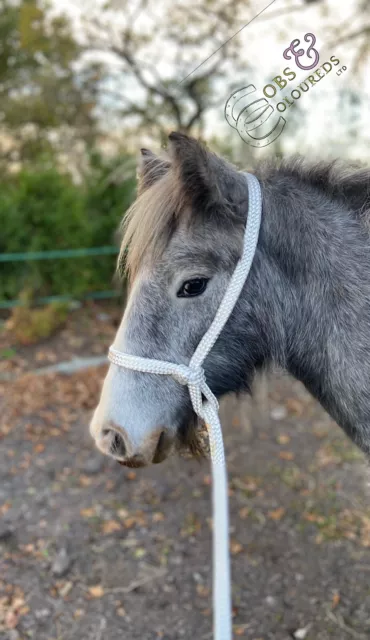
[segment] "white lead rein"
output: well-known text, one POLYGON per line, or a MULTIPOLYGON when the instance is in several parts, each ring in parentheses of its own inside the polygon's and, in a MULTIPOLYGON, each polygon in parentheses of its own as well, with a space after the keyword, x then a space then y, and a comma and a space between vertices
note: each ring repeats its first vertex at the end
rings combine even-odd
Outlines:
POLYGON ((192 357, 188 366, 157 360, 138 357, 120 352, 112 346, 109 350, 109 358, 112 363, 118 366, 142 372, 171 375, 180 383, 188 386, 194 411, 206 423, 210 444, 213 486, 212 494, 213 508, 213 595, 214 617, 214 640, 232 640, 232 615, 230 569, 228 494, 227 472, 221 426, 218 411, 219 407, 218 402, 206 382, 204 370, 201 365, 212 348, 231 314, 242 290, 251 267, 257 245, 261 220, 262 196, 259 182, 254 175, 246 173, 248 188, 248 211, 242 256, 238 262, 212 324, 201 340, 192 357))

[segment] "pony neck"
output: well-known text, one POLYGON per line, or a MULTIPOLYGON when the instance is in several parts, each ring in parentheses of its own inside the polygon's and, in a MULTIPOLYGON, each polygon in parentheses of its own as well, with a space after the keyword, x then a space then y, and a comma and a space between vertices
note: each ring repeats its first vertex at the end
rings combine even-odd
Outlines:
POLYGON ((358 217, 342 204, 327 197, 321 191, 300 187, 295 181, 283 186, 280 182, 263 185, 264 203, 260 241, 260 280, 258 287, 270 307, 270 329, 275 343, 271 345, 271 359, 275 360, 305 385, 312 394, 347 433, 365 452, 370 453, 370 245, 368 232, 358 217), (263 291, 263 282, 269 282, 268 291, 263 291))

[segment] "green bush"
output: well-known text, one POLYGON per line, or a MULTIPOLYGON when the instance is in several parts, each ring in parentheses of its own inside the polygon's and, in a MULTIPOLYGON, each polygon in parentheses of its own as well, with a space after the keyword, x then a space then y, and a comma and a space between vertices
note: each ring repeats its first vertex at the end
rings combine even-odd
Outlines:
MULTIPOLYGON (((132 174, 120 181, 111 181, 112 166, 105 166, 95 158, 91 174, 83 186, 74 185, 69 176, 60 174, 56 169, 40 170, 36 172, 24 171, 14 176, 4 178, 0 185, 0 253, 40 251, 97 247, 114 244, 116 230, 125 210, 132 201, 135 186, 132 174)), ((16 298, 23 289, 31 290, 38 296, 67 294, 77 296, 88 291, 111 289, 116 255, 88 257, 0 263, 0 300, 16 298)))
MULTIPOLYGON (((91 246, 117 245, 119 241, 117 232, 124 213, 133 201, 136 187, 136 173, 133 158, 126 157, 113 161, 107 165, 102 163, 101 159, 98 155, 91 158, 92 172, 87 182, 86 203, 89 219, 89 227, 91 235, 91 246)), ((94 261, 99 260, 100 264, 98 269, 99 281, 95 283, 95 287, 106 288, 112 281, 116 263, 116 256, 94 258, 94 261)))
POLYGON ((6 324, 6 330, 15 338, 18 343, 25 345, 30 345, 50 336, 64 324, 68 314, 68 307, 66 303, 55 302, 40 308, 31 308, 32 300, 27 300, 27 294, 21 294, 23 305, 13 309, 11 315, 6 324))

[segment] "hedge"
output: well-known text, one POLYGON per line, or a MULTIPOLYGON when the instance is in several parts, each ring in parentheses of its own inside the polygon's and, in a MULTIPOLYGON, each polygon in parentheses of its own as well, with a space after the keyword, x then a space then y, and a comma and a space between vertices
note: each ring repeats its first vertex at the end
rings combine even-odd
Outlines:
MULTIPOLYGON (((98 247, 111 245, 116 242, 115 234, 124 213, 134 197, 135 179, 132 170, 126 179, 111 180, 112 167, 96 166, 83 186, 76 185, 68 175, 63 175, 54 168, 45 169, 33 172, 28 170, 0 180, 0 253, 41 251, 98 247)), ((59 295, 79 295, 90 291, 111 289, 116 259, 115 255, 22 262, 10 262, 0 263, 0 300, 16 298, 22 290, 31 290, 36 296, 59 295)))

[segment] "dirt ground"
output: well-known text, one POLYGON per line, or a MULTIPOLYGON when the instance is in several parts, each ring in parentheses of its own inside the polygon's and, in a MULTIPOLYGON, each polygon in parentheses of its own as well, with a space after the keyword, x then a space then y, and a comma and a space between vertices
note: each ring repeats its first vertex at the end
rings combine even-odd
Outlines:
MULTIPOLYGON (((58 360, 104 353, 114 334, 117 318, 116 310, 91 307, 73 314, 65 328, 56 337, 34 347, 7 346, 0 367, 0 640, 203 640, 212 639, 210 463, 175 457, 155 467, 134 471, 120 466, 96 452, 87 430, 91 410, 96 404, 105 366, 68 375, 35 375, 32 370, 58 360)), ((230 484, 231 540, 234 617, 234 636, 251 640, 364 640, 370 637, 370 525, 369 474, 364 459, 300 385, 282 374, 273 374, 268 383, 269 406, 262 419, 249 410, 254 432, 248 434, 235 412, 230 410, 224 428, 230 484)))

